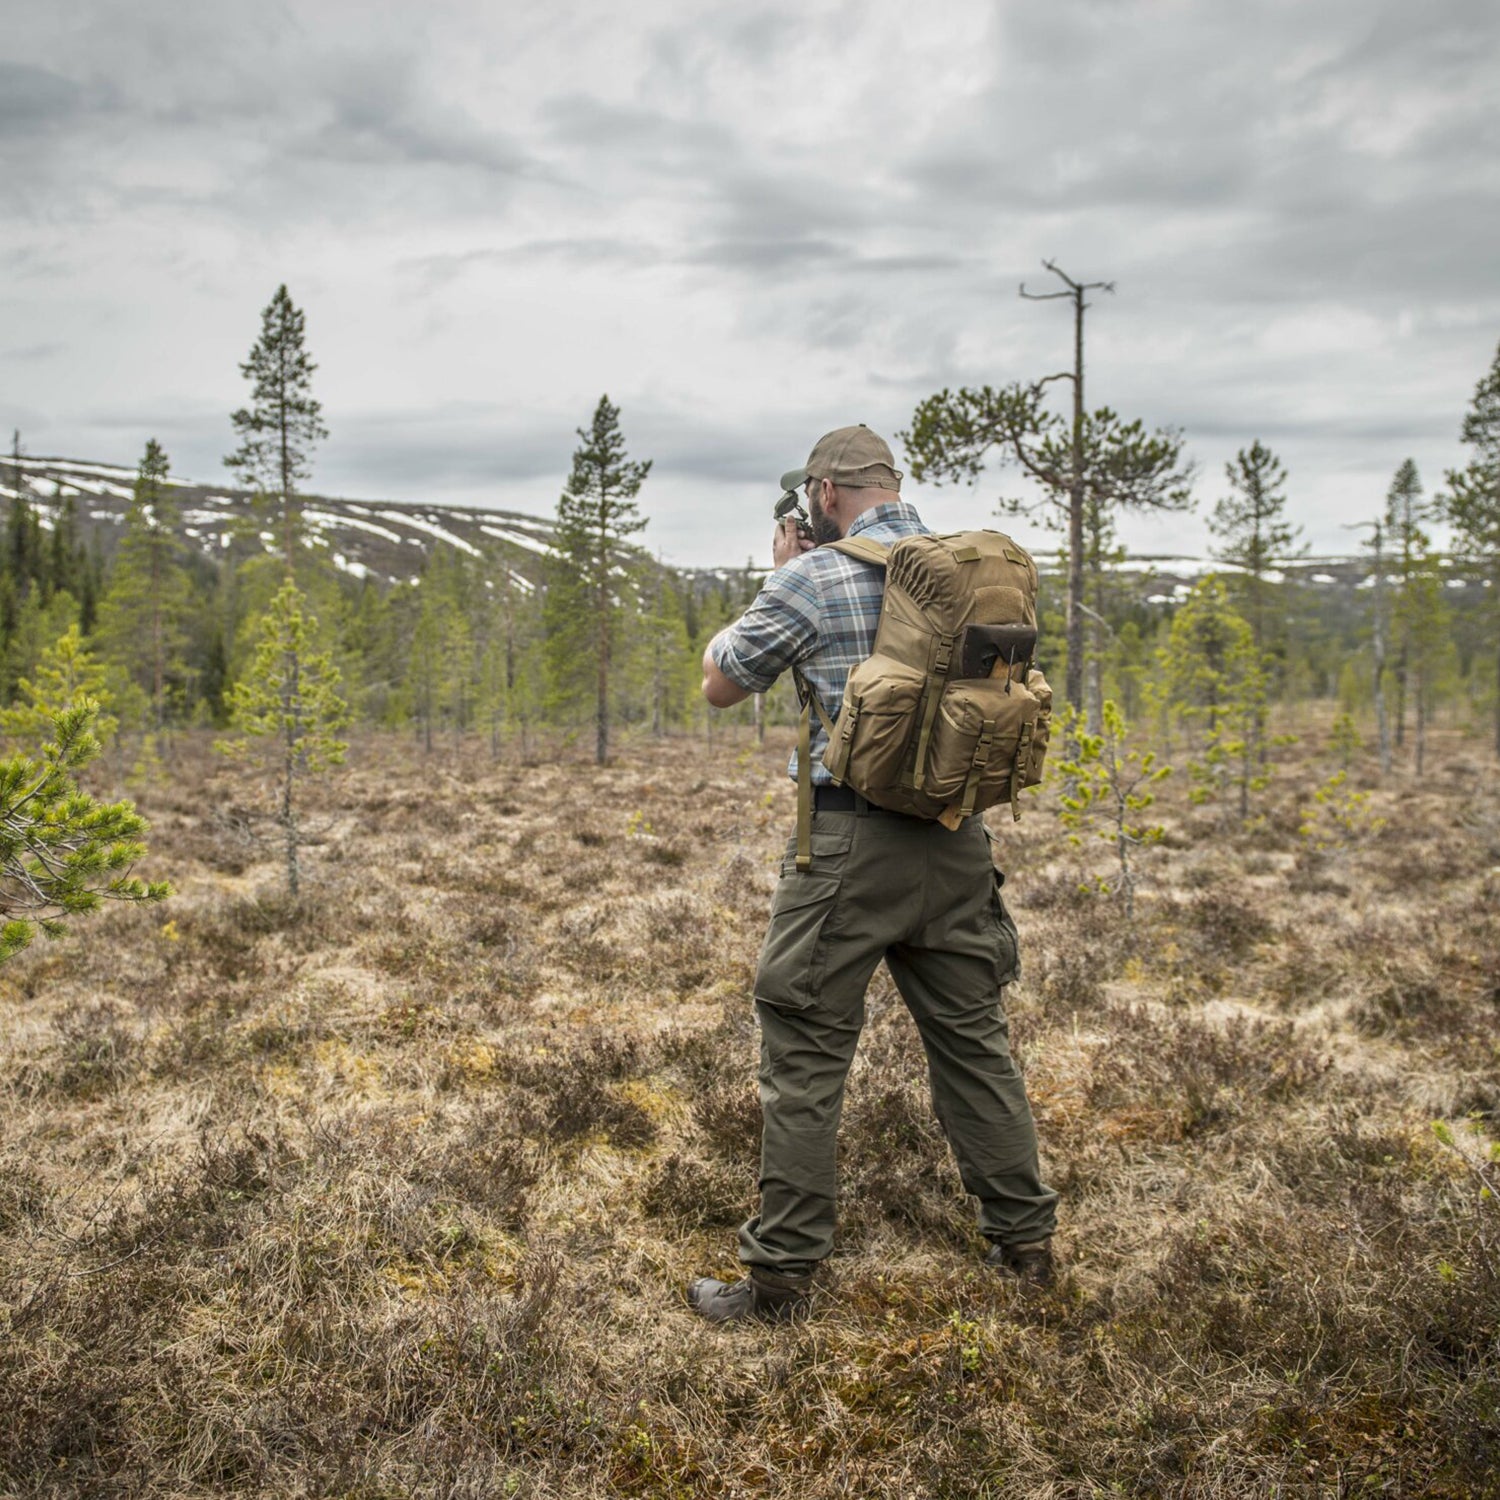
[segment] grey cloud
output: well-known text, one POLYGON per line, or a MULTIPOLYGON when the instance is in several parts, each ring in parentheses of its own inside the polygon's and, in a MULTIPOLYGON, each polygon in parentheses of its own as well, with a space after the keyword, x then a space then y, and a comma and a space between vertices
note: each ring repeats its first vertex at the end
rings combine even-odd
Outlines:
POLYGON ((14 361, 20 363, 32 363, 54 358, 68 350, 68 346, 60 342, 45 342, 16 347, 0 351, 0 359, 14 361))
POLYGON ((461 109, 418 81, 412 56, 384 52, 326 64, 320 69, 324 118, 295 134, 286 146, 291 152, 309 154, 331 162, 403 166, 444 165, 512 176, 535 170, 536 160, 502 133, 482 126, 461 109))
POLYGON ((820 265, 842 264, 849 259, 850 251, 826 239, 802 236, 764 237, 712 241, 689 249, 683 258, 690 264, 773 273, 782 272, 790 268, 820 265))
POLYGON ((469 271, 519 265, 550 265, 642 267, 658 264, 667 258, 659 247, 636 240, 598 236, 523 240, 510 245, 487 247, 457 253, 405 258, 397 263, 397 271, 415 278, 430 288, 445 286, 469 271))
POLYGON ((0 60, 0 136, 28 135, 56 127, 99 108, 98 100, 75 82, 46 69, 0 60))

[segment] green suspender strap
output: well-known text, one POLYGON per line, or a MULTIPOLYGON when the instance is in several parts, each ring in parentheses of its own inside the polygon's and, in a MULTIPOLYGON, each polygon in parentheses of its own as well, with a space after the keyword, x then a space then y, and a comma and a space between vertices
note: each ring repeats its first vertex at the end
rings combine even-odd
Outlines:
POLYGON ((956 637, 945 633, 939 637, 937 655, 932 673, 928 677, 923 693, 918 743, 911 776, 911 786, 920 792, 924 787, 926 759, 940 700, 946 684, 956 637))
POLYGON ((793 668, 794 683, 802 706, 799 720, 797 796, 796 867, 799 872, 807 872, 811 867, 812 784, 811 779, 811 720, 814 709, 831 743, 834 727, 809 683, 798 668, 793 668))
POLYGON ((974 811, 978 787, 992 750, 995 738, 996 720, 986 719, 982 721, 981 732, 973 754, 971 765, 964 787, 961 808, 961 817, 968 818, 974 811))

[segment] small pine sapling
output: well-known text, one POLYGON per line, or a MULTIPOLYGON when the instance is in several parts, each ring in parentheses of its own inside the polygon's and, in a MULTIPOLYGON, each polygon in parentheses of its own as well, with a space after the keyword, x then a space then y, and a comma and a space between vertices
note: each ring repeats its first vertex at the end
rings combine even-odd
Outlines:
POLYGON ((1119 870, 1113 881, 1100 877, 1099 888, 1122 898, 1127 922, 1135 916, 1135 891, 1139 881, 1137 852, 1162 840, 1164 827, 1144 822, 1141 817, 1155 802, 1153 787, 1171 774, 1171 767, 1157 765, 1155 751, 1123 748, 1127 732, 1126 718, 1113 700, 1104 700, 1099 734, 1080 732, 1075 722, 1064 738, 1076 742, 1076 753, 1057 767, 1063 786, 1060 798, 1061 820, 1076 847, 1091 835, 1113 846, 1119 870))
POLYGON ((223 753, 241 756, 251 754, 254 740, 259 758, 277 785, 277 808, 273 816, 283 844, 289 895, 295 900, 300 894, 300 849, 306 838, 300 819, 298 788, 305 779, 342 764, 348 745, 337 736, 350 722, 349 710, 340 693, 341 677, 328 652, 311 649, 317 621, 306 609, 305 597, 289 577, 272 601, 261 623, 260 634, 248 671, 230 692, 231 726, 240 737, 217 745, 223 753))
POLYGON ((0 963, 29 945, 38 929, 51 938, 65 931, 65 918, 96 909, 102 901, 157 902, 172 894, 166 881, 144 882, 130 872, 145 850, 140 838, 147 826, 128 800, 103 805, 77 787, 76 773, 99 754, 100 744, 92 729, 98 717, 97 705, 86 698, 52 717, 52 737, 42 746, 39 758, 21 755, 0 761, 0 963))
POLYGON ((1308 846, 1321 852, 1348 850, 1371 839, 1385 827, 1387 820, 1373 811, 1371 792, 1356 790, 1350 785, 1348 771, 1340 768, 1313 793, 1312 802, 1304 809, 1299 829, 1300 836, 1308 846))
POLYGON ((1364 744, 1351 713, 1346 710, 1340 712, 1334 720, 1331 733, 1330 748, 1339 758, 1341 769, 1347 774, 1351 767, 1353 756, 1364 744))
POLYGON ((1250 822, 1251 794, 1265 789, 1273 773, 1260 751, 1268 744, 1288 744, 1289 737, 1265 737, 1268 684, 1263 656, 1255 646, 1251 625, 1230 605, 1224 581, 1212 575, 1197 586, 1174 617, 1165 647, 1156 656, 1172 703, 1181 722, 1188 728, 1196 752, 1188 767, 1195 785, 1190 797, 1195 804, 1216 803, 1227 820, 1228 794, 1236 792, 1240 821, 1250 822))
POLYGON ((1371 838, 1386 826, 1386 819, 1374 812, 1371 792, 1357 790, 1349 783, 1353 754, 1364 745, 1352 715, 1346 710, 1335 717, 1330 738, 1330 751, 1339 758, 1339 767, 1313 792, 1311 802, 1303 809, 1298 834, 1309 848, 1322 852, 1346 850, 1371 838))
POLYGON ((86 702, 92 704, 91 737, 101 746, 110 739, 118 728, 118 720, 106 711, 112 704, 112 695, 106 687, 106 669, 85 646, 80 628, 76 623, 43 652, 31 677, 19 680, 17 693, 21 701, 0 712, 0 733, 40 748, 55 735, 57 716, 86 702))

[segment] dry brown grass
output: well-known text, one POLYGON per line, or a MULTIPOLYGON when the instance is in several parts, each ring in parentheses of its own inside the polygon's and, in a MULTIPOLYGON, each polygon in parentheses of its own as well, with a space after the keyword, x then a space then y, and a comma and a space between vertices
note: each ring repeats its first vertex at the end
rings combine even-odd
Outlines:
POLYGON ((0 1490, 7 1494, 423 1496, 1470 1496, 1500 1493, 1500 1205, 1481 1199, 1479 1171, 1500 1123, 1500 832, 1491 767, 1471 743, 1442 743, 1426 785, 1375 792, 1389 826, 1354 848, 1313 853, 1301 846, 1292 772, 1281 770, 1260 830, 1232 833, 1174 798, 1132 931, 1108 901, 1079 893, 1083 860, 1039 806, 1017 828, 997 818, 1026 959, 1010 1008, 1052 1180, 1065 1194, 1061 1285, 1031 1301, 979 1269, 972 1216, 928 1107, 920 1048, 887 978, 878 978, 845 1116, 843 1234, 811 1322, 779 1329, 713 1330, 689 1316, 680 1293, 691 1275, 734 1269, 733 1227, 752 1205, 758 1127, 749 982, 791 803, 780 744, 762 751, 720 739, 709 762, 701 745, 634 746, 602 772, 567 753, 500 768, 381 739, 358 747, 298 906, 233 834, 235 792, 199 745, 183 745, 171 785, 140 799, 154 826, 152 866, 181 890, 167 909, 110 912, 0 973, 0 1321, 0 1490))

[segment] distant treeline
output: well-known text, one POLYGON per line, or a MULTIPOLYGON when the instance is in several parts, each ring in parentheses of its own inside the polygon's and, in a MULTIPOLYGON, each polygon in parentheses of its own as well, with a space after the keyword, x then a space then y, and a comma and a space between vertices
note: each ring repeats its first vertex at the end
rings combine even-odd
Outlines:
MULTIPOLYGON (((33 677, 70 631, 102 670, 101 686, 123 728, 158 733, 183 725, 225 726, 272 600, 289 576, 302 593, 312 644, 332 660, 354 721, 413 732, 428 749, 480 733, 496 756, 540 730, 593 731, 598 758, 607 756, 613 725, 662 734, 709 722, 696 690, 704 645, 749 602, 755 575, 729 572, 707 588, 655 559, 638 537, 648 523, 639 499, 652 464, 627 458, 618 407, 601 396, 562 482, 552 555, 539 559, 498 538, 474 556, 440 543, 429 548, 419 578, 391 584, 342 572, 302 527, 298 501, 323 429, 300 313, 282 286, 263 314, 261 336, 242 367, 253 401, 229 418, 241 444, 226 460, 255 494, 214 557, 186 541, 162 447, 148 440, 114 556, 84 541, 71 497, 49 499, 50 529, 42 525, 16 440, 0 560, 0 708, 36 696, 33 677)), ((1500 745, 1500 353, 1462 426, 1475 460, 1429 497, 1411 459, 1396 470, 1384 507, 1369 519, 1369 586, 1354 590, 1303 582, 1293 564, 1306 552, 1288 512, 1287 476, 1277 456, 1257 440, 1227 465, 1227 491, 1208 516, 1224 576, 1184 599, 1151 597, 1125 563, 1114 521, 1128 507, 1184 509, 1194 503, 1178 434, 1150 433, 1104 409, 1066 421, 1043 409, 1041 385, 940 393, 920 405, 905 439, 914 472, 934 482, 977 477, 990 450, 1004 448, 1047 494, 1038 519, 1065 531, 1064 586, 1042 598, 1042 660, 1069 700, 1095 726, 1109 698, 1131 719, 1172 710, 1161 689, 1175 615, 1208 596, 1247 628, 1266 703, 1335 697, 1354 713, 1377 706, 1396 742, 1446 708, 1467 721, 1492 712, 1500 745), (1429 534, 1436 519, 1450 526, 1456 545, 1440 557, 1429 534)), ((730 721, 791 722, 795 708, 784 684, 768 700, 729 711, 730 721)), ((1224 665, 1211 630, 1199 644, 1211 674, 1224 665)))

